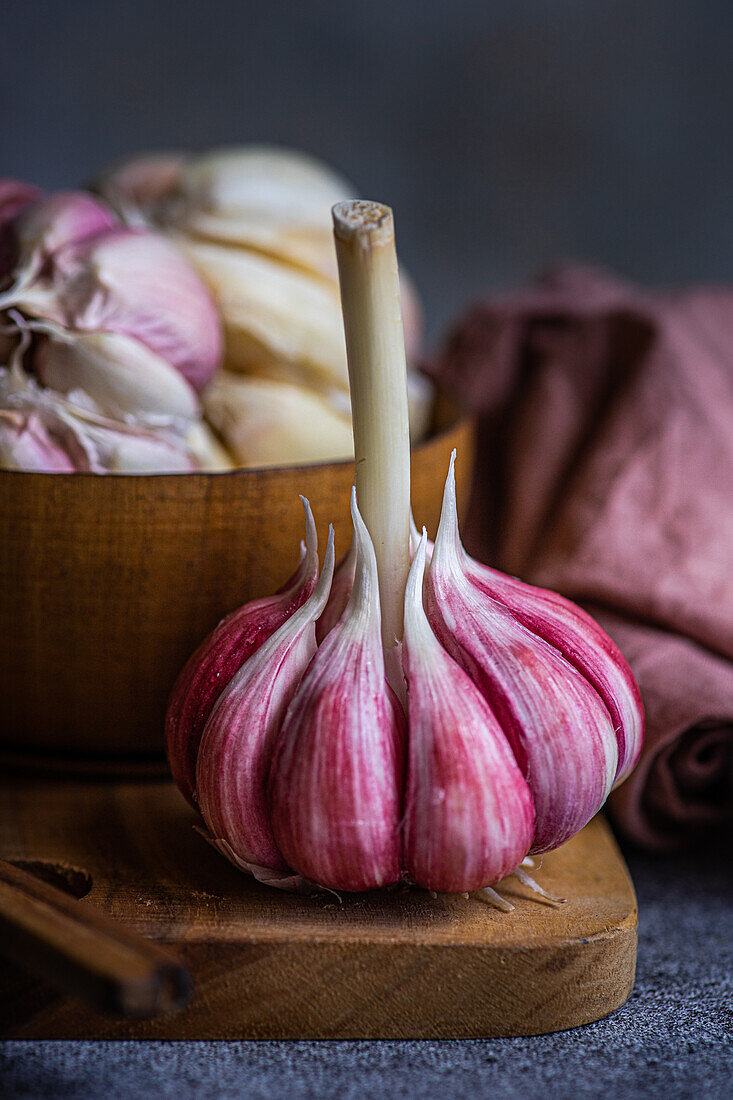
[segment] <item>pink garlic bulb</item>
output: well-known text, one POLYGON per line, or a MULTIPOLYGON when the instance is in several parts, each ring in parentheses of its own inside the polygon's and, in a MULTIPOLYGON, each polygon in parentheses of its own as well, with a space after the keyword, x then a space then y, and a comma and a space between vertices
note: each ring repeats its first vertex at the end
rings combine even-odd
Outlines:
POLYGON ((316 528, 309 502, 301 496, 305 512, 306 538, 301 547, 301 560, 295 573, 277 594, 250 602, 226 616, 194 652, 180 673, 171 692, 165 720, 166 750, 173 778, 190 804, 196 808, 196 764, 203 731, 217 699, 249 657, 312 595, 318 576, 318 544, 316 528))
POLYGON ((222 356, 222 336, 218 315, 212 299, 191 265, 176 247, 157 233, 141 229, 110 229, 70 242, 54 252, 50 269, 24 276, 0 298, 0 309, 15 307, 24 313, 81 332, 103 332, 132 337, 178 370, 196 391, 202 389, 212 377, 222 356))
POLYGON ((618 742, 609 710, 595 688, 559 650, 523 624, 515 614, 473 582, 459 535, 452 464, 444 495, 442 513, 426 583, 427 618, 443 647, 459 662, 486 699, 507 737, 532 794, 536 823, 531 852, 550 851, 575 835, 604 804, 617 775, 619 755, 618 742))
POLYGON ((199 807, 215 846, 242 868, 276 886, 281 875, 290 886, 294 879, 275 842, 267 808, 266 785, 274 738, 278 735, 286 712, 304 672, 316 651, 315 622, 325 606, 334 569, 333 531, 331 527, 321 578, 311 596, 248 658, 221 693, 206 723, 197 758, 196 785, 199 807))
POLYGON ((357 560, 354 586, 345 612, 317 650, 290 705, 282 729, 276 737, 269 780, 270 820, 276 843, 287 865, 307 880, 335 890, 362 891, 398 882, 402 872, 400 827, 404 758, 404 714, 385 677, 377 567, 372 541, 357 508, 354 489, 350 508, 357 542, 357 560))
POLYGON ((408 737, 407 776, 404 813, 404 861, 407 874, 417 885, 436 891, 454 893, 475 891, 495 884, 515 870, 528 853, 534 834, 535 820, 530 790, 515 760, 508 741, 492 710, 462 668, 446 653, 431 630, 422 605, 427 536, 424 532, 412 565, 406 589, 403 660, 408 687, 408 737))

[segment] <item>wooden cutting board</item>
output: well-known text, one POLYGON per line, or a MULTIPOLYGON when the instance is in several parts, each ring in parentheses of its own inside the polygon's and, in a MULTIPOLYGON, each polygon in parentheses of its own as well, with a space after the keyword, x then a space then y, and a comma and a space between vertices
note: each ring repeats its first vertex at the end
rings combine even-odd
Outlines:
POLYGON ((551 893, 568 899, 557 909, 540 902, 513 877, 498 888, 517 908, 504 914, 477 896, 431 898, 426 891, 398 889, 359 895, 300 897, 260 886, 231 867, 195 832, 196 817, 171 783, 12 779, 0 783, 0 855, 52 876, 143 935, 172 944, 193 975, 194 995, 190 1006, 177 1014, 140 1022, 121 1021, 101 1016, 77 1001, 60 997, 0 961, 0 1035, 27 1038, 464 1038, 543 1033, 579 1025, 608 1014, 626 1001, 634 983, 637 923, 636 897, 625 866, 605 822, 597 817, 573 841, 546 857, 534 877, 551 893))

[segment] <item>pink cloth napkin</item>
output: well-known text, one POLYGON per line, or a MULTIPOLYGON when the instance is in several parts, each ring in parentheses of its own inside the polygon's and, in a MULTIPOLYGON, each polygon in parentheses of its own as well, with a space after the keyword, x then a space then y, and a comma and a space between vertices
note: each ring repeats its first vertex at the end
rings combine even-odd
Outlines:
POLYGON ((593 269, 566 266, 525 290, 493 297, 473 308, 458 322, 428 370, 479 414, 479 434, 474 493, 464 528, 466 545, 475 556, 532 582, 555 589, 587 606, 619 644, 639 681, 648 717, 644 755, 634 774, 612 798, 611 811, 621 831, 648 848, 673 849, 733 821, 733 290, 704 288, 674 293, 647 293, 593 269))

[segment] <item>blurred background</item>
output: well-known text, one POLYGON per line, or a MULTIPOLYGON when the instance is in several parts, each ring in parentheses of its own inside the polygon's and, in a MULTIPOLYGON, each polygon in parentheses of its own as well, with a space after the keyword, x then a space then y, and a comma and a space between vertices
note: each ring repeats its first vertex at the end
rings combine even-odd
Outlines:
POLYGON ((51 187, 75 185, 107 162, 132 151, 166 147, 193 148, 252 141, 290 144, 319 155, 353 179, 363 195, 389 202, 397 212, 399 249, 424 294, 432 338, 461 306, 484 288, 518 283, 555 259, 572 257, 603 263, 634 280, 672 284, 733 279, 733 145, 731 133, 733 8, 728 0, 453 0, 435 3, 411 0, 324 0, 312 3, 163 0, 4 0, 0 172, 51 187))

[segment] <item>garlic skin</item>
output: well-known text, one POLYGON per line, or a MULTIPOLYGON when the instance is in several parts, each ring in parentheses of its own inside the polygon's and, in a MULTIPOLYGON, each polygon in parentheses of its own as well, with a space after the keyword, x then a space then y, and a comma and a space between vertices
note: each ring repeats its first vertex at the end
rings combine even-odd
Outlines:
POLYGON ((311 596, 246 660, 219 697, 206 723, 197 757, 196 790, 199 808, 215 845, 230 858, 234 854, 238 866, 248 866, 256 876, 261 868, 292 875, 276 844, 270 824, 266 798, 266 782, 274 737, 281 727, 285 714, 305 670, 316 651, 315 622, 325 606, 334 569, 333 531, 331 527, 321 578, 311 596))
POLYGON ((75 468, 69 456, 61 445, 53 439, 37 413, 30 411, 13 410, 0 408, 0 469, 28 471, 47 473, 71 473, 75 468))
POLYGON ((309 502, 301 497, 305 512, 306 538, 298 568, 282 589, 275 595, 249 602, 226 616, 198 647, 179 674, 170 695, 165 721, 166 752, 173 777, 180 790, 192 806, 196 807, 196 764, 203 731, 217 699, 244 663, 311 595, 316 586, 319 566, 317 534, 309 502))
POLYGON ((203 393, 203 402, 207 417, 225 441, 240 466, 247 468, 342 460, 353 456, 353 439, 350 419, 339 414, 323 397, 298 385, 272 379, 245 377, 222 370, 203 393))
POLYGON ((41 197, 42 193, 41 189, 34 185, 8 178, 0 178, 0 229, 10 219, 31 202, 41 197))
POLYGON ((13 256, 15 267, 15 283, 0 296, 0 310, 18 303, 18 296, 26 286, 30 285, 44 266, 66 245, 85 240, 117 226, 117 218, 101 201, 82 191, 71 191, 42 196, 22 205, 10 222, 5 225, 3 234, 7 242, 6 247, 13 256))
MULTIPOLYGON (((41 422, 47 434, 68 456, 74 472, 109 473, 176 473, 191 472, 194 468, 192 456, 182 439, 174 433, 162 428, 154 429, 137 424, 129 424, 104 416, 86 393, 75 390, 65 396, 41 387, 23 371, 17 360, 10 370, 0 369, 0 409, 10 412, 21 412, 28 416, 35 415, 41 422)), ((58 466, 53 472, 70 472, 58 466)))
POLYGON ((30 204, 41 197, 42 191, 33 185, 11 179, 0 179, 0 287, 4 287, 5 282, 12 273, 17 256, 17 245, 13 225, 17 215, 30 204))
POLYGON ((182 153, 161 151, 128 156, 114 163, 93 178, 89 185, 92 191, 98 193, 128 226, 143 227, 152 224, 151 212, 159 201, 169 196, 179 181, 186 159, 182 153))
POLYGON ((462 666, 486 700, 505 733, 532 794, 536 823, 531 853, 550 851, 575 835, 603 805, 614 783, 618 765, 618 746, 611 716, 597 691, 553 646, 526 628, 509 609, 477 587, 468 577, 458 529, 454 483, 449 473, 437 537, 426 581, 426 604, 429 623, 444 648, 462 666))
POLYGON ((460 666, 446 653, 431 630, 423 606, 423 584, 425 568, 427 535, 424 531, 411 568, 406 591, 403 661, 408 688, 408 745, 404 824, 404 859, 408 876, 421 887, 445 893, 471 892, 492 885, 514 871, 528 853, 534 835, 535 821, 531 795, 504 733, 486 701, 460 666))
POLYGON ((376 559, 369 534, 357 509, 355 490, 350 503, 357 543, 357 567, 354 587, 345 613, 320 646, 305 673, 275 743, 269 781, 270 818, 275 841, 287 865, 312 882, 335 890, 360 891, 382 887, 399 880, 402 871, 400 825, 404 759, 404 715, 385 678, 376 559))
POLYGON ((110 332, 71 333, 59 327, 55 334, 49 336, 40 346, 33 357, 36 374, 44 385, 64 394, 82 388, 109 416, 132 417, 140 421, 161 422, 161 418, 193 422, 201 416, 201 408, 195 392, 178 370, 133 337, 110 332))

